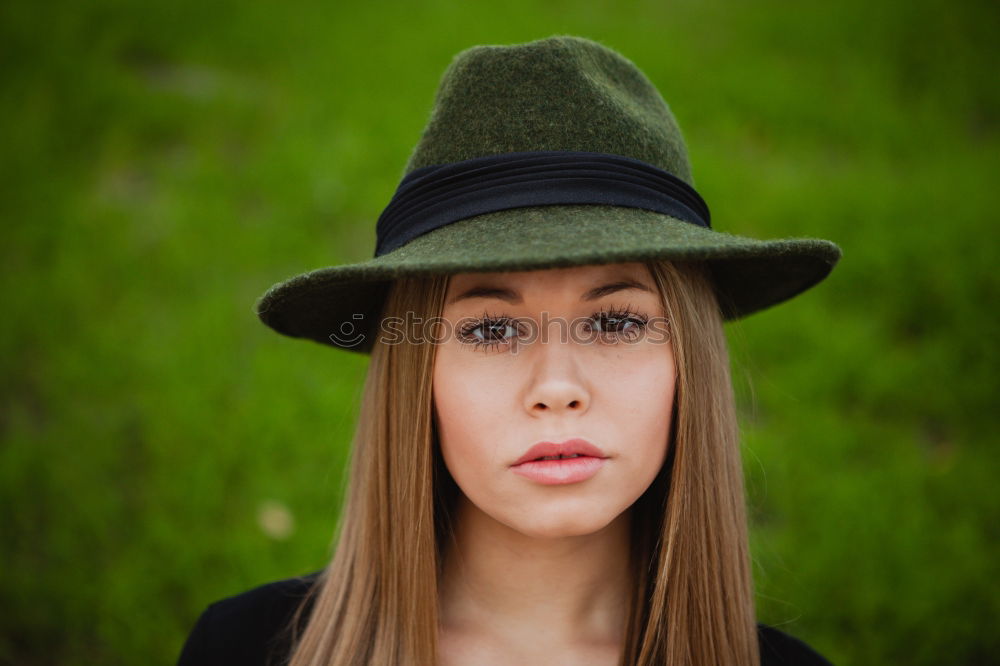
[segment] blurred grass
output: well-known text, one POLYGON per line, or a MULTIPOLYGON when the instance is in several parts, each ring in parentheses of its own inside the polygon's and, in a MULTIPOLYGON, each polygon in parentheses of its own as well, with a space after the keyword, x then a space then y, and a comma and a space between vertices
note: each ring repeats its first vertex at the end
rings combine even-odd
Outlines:
POLYGON ((440 74, 455 53, 473 44, 522 42, 562 32, 592 37, 621 51, 652 77, 684 127, 698 183, 719 230, 762 237, 815 236, 841 243, 845 258, 827 281, 806 295, 729 327, 745 441, 760 619, 801 637, 837 663, 998 664, 1000 494, 995 491, 998 373, 996 178, 998 163, 997 8, 987 2, 645 2, 369 3, 21 2, 0 4, 0 207, 5 324, 0 330, 3 404, 0 485, 2 544, 0 660, 14 665, 172 663, 197 613, 209 602, 264 582, 317 569, 326 562, 365 360, 277 335, 255 321, 251 304, 270 284, 310 268, 369 258, 374 246, 374 221, 393 190, 426 118, 440 74), (286 524, 283 532, 260 519, 277 511, 286 524))

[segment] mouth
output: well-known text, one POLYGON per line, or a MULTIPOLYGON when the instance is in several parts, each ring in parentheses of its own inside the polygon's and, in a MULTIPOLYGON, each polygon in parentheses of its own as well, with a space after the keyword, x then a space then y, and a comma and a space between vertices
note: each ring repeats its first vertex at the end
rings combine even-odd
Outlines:
POLYGON ((600 449, 583 439, 573 439, 562 443, 541 442, 532 447, 511 467, 511 471, 536 483, 552 486, 581 483, 595 476, 604 465, 608 456, 600 449))
POLYGON ((531 447, 515 462, 510 466, 515 467, 529 462, 552 461, 581 458, 589 458, 604 459, 608 457, 603 450, 583 438, 573 438, 560 443, 548 442, 539 442, 531 447))

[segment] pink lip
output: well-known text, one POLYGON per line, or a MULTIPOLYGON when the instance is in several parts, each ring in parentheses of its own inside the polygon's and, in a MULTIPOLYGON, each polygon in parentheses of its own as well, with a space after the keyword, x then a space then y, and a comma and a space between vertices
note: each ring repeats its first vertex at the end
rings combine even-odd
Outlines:
POLYGON ((572 439, 561 443, 541 442, 533 446, 511 466, 512 471, 540 483, 548 485, 576 483, 590 478, 595 475, 604 464, 607 456, 602 450, 583 439, 572 439), (580 457, 555 460, 536 460, 540 457, 578 454, 580 457))
POLYGON ((559 455, 566 456, 576 454, 604 459, 608 457, 602 450, 584 439, 575 438, 558 443, 543 441, 534 445, 513 464, 515 466, 544 457, 559 455))

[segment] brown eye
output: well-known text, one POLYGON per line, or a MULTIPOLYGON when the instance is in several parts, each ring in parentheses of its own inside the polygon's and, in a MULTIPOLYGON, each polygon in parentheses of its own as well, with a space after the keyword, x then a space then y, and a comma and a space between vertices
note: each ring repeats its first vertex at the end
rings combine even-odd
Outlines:
POLYGON ((636 339, 642 332, 647 322, 646 318, 630 310, 613 310, 595 314, 592 318, 594 331, 603 338, 619 339, 629 341, 636 339))
POLYGON ((474 349, 485 348, 496 348, 510 343, 511 339, 520 333, 516 322, 507 316, 492 317, 486 316, 480 319, 475 320, 460 329, 459 338, 462 343, 471 345, 474 349))

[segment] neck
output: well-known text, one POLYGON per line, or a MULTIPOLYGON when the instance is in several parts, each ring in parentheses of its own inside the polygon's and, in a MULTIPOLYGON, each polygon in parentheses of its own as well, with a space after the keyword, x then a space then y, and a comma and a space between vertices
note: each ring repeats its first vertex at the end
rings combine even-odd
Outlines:
POLYGON ((553 642, 619 643, 623 638, 631 578, 628 564, 630 511, 625 512, 599 531, 580 536, 537 537, 525 535, 483 513, 463 495, 459 494, 455 514, 455 534, 446 552, 441 587, 441 622, 443 627, 462 633, 489 633, 502 638, 537 637, 540 631, 553 642))

